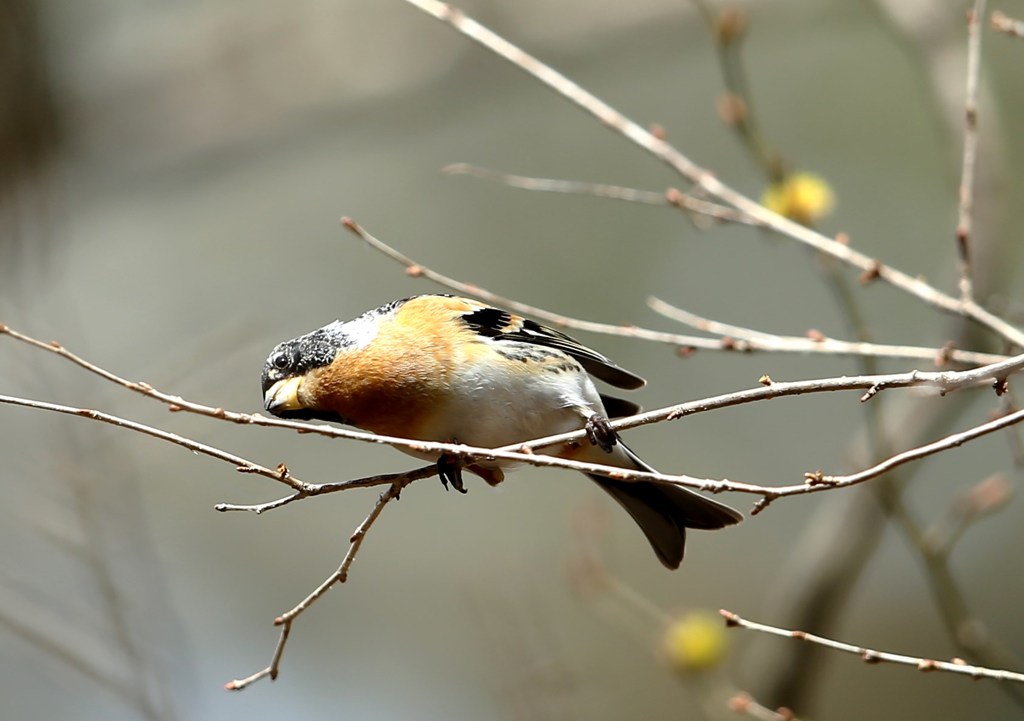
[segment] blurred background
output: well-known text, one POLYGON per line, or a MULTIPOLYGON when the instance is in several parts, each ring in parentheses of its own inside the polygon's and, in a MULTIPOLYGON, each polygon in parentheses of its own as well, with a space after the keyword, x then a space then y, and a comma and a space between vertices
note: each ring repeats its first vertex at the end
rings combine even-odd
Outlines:
MULTIPOLYGON (((853 656, 796 657, 795 642, 730 630, 723 641, 698 622, 666 636, 669 622, 723 607, 764 622, 797 625, 868 646, 936 658, 966 655, 947 629, 951 602, 1001 642, 1008 664, 1024 649, 1021 501, 1012 499, 966 532, 943 565, 961 595, 935 600, 936 568, 912 530, 947 529, 965 492, 993 473, 1019 484, 1012 439, 998 434, 914 466, 895 482, 783 501, 728 532, 692 534, 684 567, 666 573, 630 521, 582 476, 525 468, 495 490, 471 479, 468 496, 444 492, 435 478, 411 485, 374 526, 345 585, 333 590, 295 624, 279 678, 232 695, 221 686, 267 665, 278 634, 270 623, 332 572, 379 491, 337 493, 263 514, 218 514, 213 504, 276 499, 281 487, 158 441, 86 421, 0 406, 0 696, 9 719, 441 718, 492 719, 722 718, 738 689, 815 718, 1003 718, 1022 715, 1019 701, 993 683, 864 664, 853 656), (711 656, 677 657, 689 630, 712 646, 711 656)), ((275 343, 402 296, 439 290, 361 245, 337 224, 343 214, 434 270, 567 315, 685 332, 645 307, 650 294, 709 317, 770 332, 854 338, 823 263, 794 243, 737 226, 700 229, 677 211, 585 197, 536 194, 439 172, 447 163, 468 162, 510 172, 662 189, 683 183, 663 166, 512 67, 405 3, 340 0, 244 1, 5 0, 0 15, 0 322, 45 340, 53 339, 116 373, 213 406, 261 411, 260 370, 275 343)), ((856 248, 953 291, 967 3, 781 0, 747 3, 743 56, 761 129, 790 165, 825 177, 839 201, 821 229, 849 233, 856 248)), ((713 35, 696 5, 672 0, 470 0, 459 7, 551 64, 642 124, 659 123, 677 147, 742 191, 760 198, 766 175, 715 110, 724 87, 713 35)), ((704 414, 629 433, 630 444, 660 470, 770 484, 799 482, 805 471, 845 472, 869 465, 858 394, 827 394, 704 414)), ((201 440, 270 466, 284 462, 305 481, 335 481, 416 466, 392 449, 222 423, 167 410, 39 351, 4 338, 0 344, 1 393, 103 409, 201 440)), ((1020 82, 1024 43, 986 30, 983 49, 976 263, 980 298, 1020 321, 1023 100, 1020 82)), ((650 381, 635 397, 649 409, 754 386, 762 374, 786 380, 860 373, 858 359, 702 352, 683 358, 670 345, 575 334, 650 381)), ((859 311, 879 342, 1003 349, 886 286, 854 287, 859 311)), ((1000 401, 982 391, 936 401, 893 392, 878 397, 883 435, 899 450, 984 421, 1000 401)), ((1020 17, 1024 2, 1007 0, 995 8, 1020 17)), ((881 371, 927 365, 882 362, 881 371)), ((748 512, 753 498, 727 498, 748 512)))

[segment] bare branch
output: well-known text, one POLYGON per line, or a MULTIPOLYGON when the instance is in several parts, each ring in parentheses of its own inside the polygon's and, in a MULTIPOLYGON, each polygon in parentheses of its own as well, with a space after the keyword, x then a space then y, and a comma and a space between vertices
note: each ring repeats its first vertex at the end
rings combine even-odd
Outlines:
POLYGON ((695 163, 673 146, 630 119, 574 82, 451 6, 436 0, 405 0, 410 4, 446 23, 462 34, 507 60, 593 116, 603 124, 653 155, 714 198, 721 200, 776 232, 796 240, 859 270, 864 274, 888 283, 942 311, 970 318, 1019 347, 1024 347, 1024 332, 973 302, 966 302, 942 292, 920 279, 898 270, 831 238, 772 212, 719 180, 712 172, 695 163))
POLYGON ((501 172, 464 163, 455 163, 442 169, 443 173, 451 175, 467 175, 484 180, 501 183, 510 187, 531 191, 585 195, 636 203, 677 208, 718 221, 760 226, 760 223, 728 207, 686 194, 675 188, 670 188, 661 193, 614 185, 586 182, 525 176, 501 172))
POLYGON ((1019 38, 1024 38, 1024 21, 1014 19, 998 11, 992 13, 990 20, 993 28, 1008 35, 1019 38))
POLYGON ((977 120, 981 43, 981 19, 985 12, 986 0, 975 0, 973 8, 968 14, 968 43, 965 106, 965 119, 961 178, 959 192, 958 224, 956 230, 960 299, 966 304, 973 302, 973 285, 971 267, 971 250, 973 221, 974 175, 979 137, 977 120))
POLYGON ((881 475, 903 464, 958 447, 969 441, 1024 421, 1024 409, 961 432, 949 435, 942 439, 889 457, 877 464, 854 474, 831 476, 814 473, 806 475, 809 482, 830 485, 852 485, 881 475))
POLYGON ((777 710, 773 710, 756 701, 751 695, 745 692, 739 692, 729 699, 729 709, 734 712, 748 716, 759 721, 799 721, 798 717, 788 708, 781 708, 777 710))
POLYGON ((740 627, 773 635, 797 639, 860 656, 866 663, 875 664, 884 662, 912 666, 923 672, 940 671, 965 675, 975 679, 983 678, 1020 683, 1024 683, 1024 673, 1015 672, 970 665, 960 659, 949 661, 940 661, 874 650, 837 641, 797 630, 790 630, 746 620, 738 615, 724 609, 719 612, 726 620, 727 627, 740 627))
MULTIPOLYGON (((470 462, 474 459, 498 460, 539 466, 564 468, 626 480, 654 480, 713 492, 734 491, 761 495, 764 501, 855 484, 873 478, 891 467, 959 446, 968 441, 1020 421, 1021 411, 895 456, 871 468, 848 476, 830 476, 817 471, 805 475, 807 483, 776 487, 725 480, 704 479, 687 476, 636 471, 536 454, 535 450, 583 440, 586 431, 582 429, 495 449, 399 438, 343 429, 328 425, 271 419, 255 414, 244 414, 197 404, 160 391, 147 384, 128 381, 73 354, 56 343, 44 343, 0 325, 0 332, 69 360, 107 380, 170 405, 172 410, 187 410, 229 422, 286 428, 306 433, 391 445, 421 453, 456 456, 470 462)), ((865 389, 861 401, 867 401, 886 388, 933 387, 943 394, 967 387, 991 383, 999 393, 1004 389, 1008 376, 1024 368, 1024 354, 1009 359, 970 370, 858 376, 784 383, 764 379, 761 387, 671 406, 612 421, 612 427, 617 431, 657 422, 676 420, 691 414, 777 397, 838 390, 865 389)), ((396 476, 377 476, 332 484, 308 484, 293 477, 285 465, 273 470, 185 437, 102 412, 1 395, 1 402, 98 420, 149 435, 233 464, 238 470, 265 476, 289 486, 295 493, 265 504, 250 505, 220 504, 219 510, 248 510, 259 513, 305 497, 354 488, 413 480, 433 474, 428 468, 396 476)), ((362 230, 349 220, 348 225, 355 233, 362 230)))
POLYGON ((180 435, 100 411, 4 395, 0 395, 0 404, 7 404, 48 411, 90 419, 130 430, 178 445, 195 453, 202 454, 233 465, 238 471, 260 475, 285 484, 297 491, 310 495, 315 492, 316 486, 299 480, 291 475, 283 465, 274 470, 252 462, 244 458, 180 435))
MULTIPOLYGON (((423 453, 455 456, 470 462, 474 459, 498 460, 536 466, 565 468, 628 481, 653 480, 712 492, 733 491, 761 495, 765 501, 853 485, 869 480, 896 466, 946 450, 1024 420, 1023 410, 894 456, 864 471, 846 476, 830 476, 817 471, 805 474, 806 483, 782 486, 770 486, 681 475, 636 471, 533 453, 538 449, 581 440, 586 430, 569 432, 496 449, 423 441, 347 431, 330 426, 267 419, 218 409, 217 419, 288 428, 328 436, 392 445, 423 453)), ((944 393, 981 384, 995 384, 998 390, 1004 387, 1006 376, 1024 367, 1024 355, 974 370, 847 377, 777 384, 766 378, 762 387, 689 402, 615 420, 610 424, 616 431, 657 422, 675 420, 696 413, 785 396, 837 390, 866 389, 861 401, 871 400, 881 390, 904 387, 933 387, 944 393)), ((433 474, 426 468, 397 476, 379 476, 334 484, 308 484, 293 477, 284 465, 273 470, 190 439, 102 412, 1 395, 0 402, 90 418, 161 439, 233 464, 241 471, 261 475, 286 484, 298 492, 263 507, 220 506, 221 510, 270 510, 300 498, 359 487, 411 480, 433 474)))
MULTIPOLYGON (((754 331, 725 333, 721 339, 710 339, 702 336, 680 335, 633 326, 615 325, 579 319, 559 314, 502 296, 480 286, 463 282, 442 274, 412 259, 370 233, 352 219, 342 217, 343 226, 371 247, 405 267, 409 275, 428 279, 446 288, 547 321, 559 327, 671 344, 682 348, 745 352, 765 351, 807 353, 826 353, 914 359, 929 359, 935 362, 947 359, 965 363, 991 363, 1005 360, 1007 356, 952 349, 939 349, 905 346, 890 346, 868 343, 853 343, 823 338, 824 343, 809 339, 795 339, 754 331)), ((657 299, 652 299, 649 304, 656 311, 681 322, 698 321, 689 324, 708 331, 714 323, 677 309, 657 299)), ((720 328, 738 328, 717 323, 720 328)))
POLYGON ((653 296, 648 299, 649 307, 661 315, 694 328, 721 336, 735 342, 733 346, 743 350, 758 351, 781 351, 807 353, 849 355, 861 357, 894 358, 930 360, 940 367, 948 362, 968 364, 988 364, 1006 360, 1008 356, 971 351, 965 351, 950 347, 934 348, 846 341, 827 337, 817 333, 810 333, 804 337, 776 335, 708 319, 672 305, 653 296))
POLYGON ((663 193, 607 184, 525 176, 502 172, 465 163, 455 163, 444 167, 441 172, 447 175, 466 175, 480 179, 503 184, 507 186, 530 191, 592 196, 629 202, 668 207, 670 204, 663 193))
POLYGON ((356 529, 350 538, 349 548, 339 568, 294 607, 274 620, 275 625, 281 627, 280 636, 269 666, 245 678, 231 681, 224 686, 228 690, 242 690, 254 682, 268 677, 272 680, 277 678, 284 649, 293 622, 336 584, 344 583, 348 577, 349 571, 369 530, 378 518, 387 504, 397 499, 404 488, 412 480, 402 478, 394 482, 387 491, 381 494, 373 508, 356 529))

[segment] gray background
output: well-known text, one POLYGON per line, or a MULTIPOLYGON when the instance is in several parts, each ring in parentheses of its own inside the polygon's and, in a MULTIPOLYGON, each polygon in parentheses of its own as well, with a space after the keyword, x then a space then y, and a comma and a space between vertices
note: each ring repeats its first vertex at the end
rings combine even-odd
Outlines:
MULTIPOLYGON (((796 336, 811 328, 850 338, 814 257, 788 241, 728 226, 701 233, 675 211, 586 198, 531 194, 438 172, 459 160, 519 173, 618 183, 659 190, 681 182, 655 161, 497 58, 401 2, 147 2, 51 0, 33 5, 61 122, 61 140, 46 171, 21 184, 4 209, 6 239, 0 321, 44 339, 52 338, 115 372, 212 405, 257 412, 260 366, 274 343, 398 297, 437 289, 360 245, 337 225, 342 214, 439 271, 568 315, 679 330, 644 307, 651 293, 709 317, 796 336)), ((267 501, 281 492, 273 484, 151 439, 77 420, 4 406, 0 410, 0 614, 0 698, 10 719, 253 718, 688 718, 723 679, 678 680, 659 657, 660 623, 610 596, 580 597, 566 579, 576 516, 607 513, 606 559, 616 578, 665 611, 725 607, 764 621, 785 572, 816 537, 803 532, 837 494, 794 499, 721 534, 693 534, 682 570, 664 572, 627 518, 580 476, 527 468, 495 490, 473 480, 467 497, 443 492, 435 479, 413 484, 372 530, 346 586, 334 590, 295 625, 280 680, 228 695, 220 685, 266 665, 277 636, 270 622, 337 567, 351 531, 377 498, 374 490, 315 499, 264 515, 215 513, 214 503, 267 501)), ((939 30, 917 45, 871 3, 794 1, 750 4, 752 31, 745 52, 762 123, 793 164, 828 177, 840 201, 823 230, 849 232, 858 248, 951 290, 959 142, 944 97, 958 98, 963 83, 961 6, 921 9, 939 30)), ((764 182, 713 111, 722 83, 705 27, 687 2, 504 1, 464 4, 481 21, 537 54, 641 123, 659 122, 679 148, 757 198, 764 182)), ((722 411, 630 433, 629 443, 662 470, 767 483, 791 483, 808 470, 848 471, 863 415, 853 395, 832 394, 722 411)), ((1 392, 102 408, 203 440, 269 465, 284 461, 305 480, 336 480, 414 467, 394 450, 224 424, 167 410, 6 339, 0 345, 1 392)), ((979 268, 1002 298, 1020 278, 1021 127, 1021 43, 988 33, 984 53, 980 235, 997 250, 979 268)), ((994 718, 1019 712, 994 685, 828 656, 813 717, 994 718)), ((899 534, 889 531, 832 633, 864 645, 941 658, 956 654, 934 611, 920 561, 899 534)), ((854 359, 702 352, 683 362, 665 345, 576 334, 650 382, 636 397, 649 408, 753 386, 763 373, 781 381, 858 372, 854 359)), ((976 609, 1009 647, 1021 650, 1021 503, 1017 502, 964 537, 952 562, 976 609)), ((925 523, 943 516, 956 492, 996 470, 1015 472, 1005 439, 997 436, 920 464, 907 502, 925 523)), ((950 334, 948 318, 877 284, 857 293, 879 341, 939 346, 950 334)), ((734 631, 731 679, 754 688, 765 669, 739 658, 753 638, 734 631)), ((979 393, 952 427, 983 421, 995 400, 979 393)))

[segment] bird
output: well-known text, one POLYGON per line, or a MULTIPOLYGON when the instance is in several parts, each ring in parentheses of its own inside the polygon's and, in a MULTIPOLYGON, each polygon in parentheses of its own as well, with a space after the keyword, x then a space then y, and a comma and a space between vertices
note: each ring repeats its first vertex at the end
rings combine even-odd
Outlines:
MULTIPOLYGON (((280 418, 338 422, 377 434, 417 440, 496 448, 585 428, 585 439, 537 451, 548 455, 640 471, 653 470, 621 441, 608 419, 636 414, 640 405, 598 392, 593 378, 626 391, 641 388, 645 380, 563 333, 516 314, 466 298, 443 294, 426 294, 394 300, 348 321, 336 321, 276 346, 266 359, 261 378, 265 410, 280 418)), ((744 516, 729 506, 679 486, 647 480, 627 481, 587 472, 592 479, 630 514, 665 567, 676 570, 683 560, 687 529, 714 530, 738 523, 744 516)), ((412 455, 436 461, 442 482, 465 493, 459 458, 399 448, 412 455)), ((466 462, 464 468, 494 486, 503 480, 508 460, 475 459, 466 462)))

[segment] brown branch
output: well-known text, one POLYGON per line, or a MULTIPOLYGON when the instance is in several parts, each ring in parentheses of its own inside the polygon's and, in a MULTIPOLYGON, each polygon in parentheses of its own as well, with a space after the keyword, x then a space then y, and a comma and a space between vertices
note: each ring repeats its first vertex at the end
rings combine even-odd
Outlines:
POLYGON ((484 180, 501 183, 510 187, 531 191, 583 195, 651 205, 677 208, 718 221, 761 226, 758 222, 728 207, 686 194, 674 187, 660 193, 615 185, 517 175, 457 162, 443 168, 442 172, 449 175, 467 175, 484 180))
POLYGON ((531 177, 502 172, 465 163, 454 163, 444 167, 441 172, 446 175, 467 175, 478 179, 499 183, 511 187, 530 191, 579 195, 585 195, 628 202, 668 207, 670 205, 664 193, 608 184, 547 178, 531 177))
POLYGON ((830 485, 853 485, 884 474, 893 469, 909 462, 960 446, 967 442, 1024 421, 1024 409, 961 432, 951 434, 939 440, 891 456, 876 465, 853 474, 829 476, 818 473, 806 474, 809 482, 830 485))
POLYGON ((799 721, 798 717, 789 709, 785 707, 773 710, 755 700, 748 692, 738 692, 729 699, 728 705, 730 710, 739 714, 743 714, 759 721, 799 721))
MULTIPOLYGON (((843 354, 910 359, 950 360, 970 364, 1003 361, 1007 356, 943 348, 939 349, 903 346, 887 346, 869 343, 853 343, 823 338, 821 343, 808 339, 794 339, 753 331, 733 335, 727 333, 719 339, 669 333, 633 326, 615 325, 579 319, 559 314, 505 297, 477 285, 456 280, 412 259, 370 233, 351 218, 346 217, 341 220, 344 227, 374 249, 405 267, 409 276, 425 278, 453 291, 541 319, 560 327, 663 343, 691 349, 744 352, 766 351, 779 352, 843 354)), ((685 312, 655 299, 650 306, 658 312, 684 322, 685 312)), ((699 319, 709 325, 715 322, 699 319)))
POLYGON ((316 493, 316 485, 306 483, 292 476, 284 466, 273 469, 254 463, 244 458, 180 435, 100 411, 4 395, 0 395, 0 403, 48 411, 90 419, 123 428, 175 444, 193 452, 211 457, 233 465, 238 471, 263 476, 287 485, 297 491, 309 495, 316 493))
MULTIPOLYGON (((1024 409, 926 445, 897 454, 870 468, 847 476, 826 475, 819 471, 805 474, 805 483, 780 486, 768 486, 721 479, 706 479, 683 475, 636 471, 533 453, 537 449, 582 440, 585 430, 569 432, 495 449, 414 440, 364 433, 357 434, 328 426, 250 417, 256 422, 329 436, 389 444, 422 453, 456 456, 467 462, 477 459, 498 460, 535 466, 564 468, 628 481, 653 480, 711 492, 734 491, 763 496, 762 503, 791 495, 800 495, 859 484, 902 464, 960 446, 967 442, 1024 420, 1024 409)), ((1024 354, 1003 362, 970 371, 863 376, 783 383, 766 382, 762 387, 681 404, 612 421, 612 427, 619 430, 759 400, 833 390, 866 389, 861 401, 871 400, 880 390, 903 387, 935 387, 944 393, 983 383, 996 383, 1001 388, 1007 375, 1024 366, 1024 354)), ((222 505, 220 510, 268 510, 301 498, 358 487, 411 480, 433 474, 426 468, 397 476, 379 476, 333 484, 309 484, 294 478, 284 465, 273 470, 185 437, 102 412, 1 395, 0 402, 88 418, 149 435, 235 465, 238 470, 271 478, 292 487, 297 493, 262 506, 242 507, 222 505)), ((245 415, 222 410, 214 417, 229 420, 245 415)))
POLYGON ((274 620, 274 624, 282 629, 269 666, 245 678, 231 681, 224 686, 228 690, 242 690, 254 682, 268 677, 272 680, 277 679, 284 650, 292 625, 296 619, 335 585, 346 582, 351 567, 369 530, 381 514, 385 506, 393 500, 397 500, 402 490, 410 483, 412 479, 399 479, 394 482, 387 491, 381 494, 373 508, 350 537, 348 550, 338 569, 294 607, 274 620))
POLYGON ((971 249, 973 222, 974 176, 979 137, 977 119, 981 45, 981 20, 985 11, 986 0, 975 0, 973 8, 968 14, 968 42, 965 105, 964 115, 965 119, 961 178, 959 189, 958 224, 956 229, 957 249, 957 265, 961 301, 966 304, 973 302, 973 286, 971 264, 971 249))
POLYGON ((776 335, 704 318, 652 296, 648 298, 648 306, 661 315, 699 330, 715 334, 736 342, 744 350, 783 351, 792 352, 848 355, 862 357, 930 360, 940 367, 950 362, 972 365, 993 363, 1006 360, 1007 356, 946 347, 940 348, 880 344, 857 341, 852 342, 831 338, 816 332, 810 332, 804 337, 776 335))
MULTIPOLYGON (((533 453, 538 449, 583 440, 586 431, 582 429, 495 449, 399 438, 338 428, 329 425, 280 420, 196 404, 158 390, 148 384, 128 381, 70 352, 57 343, 44 343, 0 324, 1 333, 60 356, 109 381, 165 403, 175 410, 186 410, 230 422, 286 428, 300 432, 395 446, 423 453, 455 456, 468 461, 484 459, 570 469, 627 480, 655 480, 713 492, 734 491, 761 495, 764 501, 861 483, 897 465, 949 449, 1020 421, 1021 411, 893 457, 859 473, 846 476, 829 476, 817 471, 806 474, 806 483, 775 487, 724 480, 694 478, 690 476, 634 471, 533 453)), ((1001 392, 1008 376, 1024 368, 1024 354, 1000 362, 965 371, 925 372, 859 376, 781 383, 765 379, 761 387, 679 404, 612 421, 612 427, 618 431, 651 423, 675 420, 693 414, 778 397, 839 390, 866 390, 861 401, 867 401, 886 388, 931 387, 943 394, 982 384, 992 384, 1001 392)), ((353 488, 397 482, 396 478, 412 480, 412 475, 380 476, 332 484, 309 484, 294 478, 284 465, 272 470, 240 457, 178 435, 98 411, 0 395, 0 402, 90 418, 146 434, 230 463, 242 472, 255 473, 288 485, 295 493, 269 503, 249 506, 221 504, 219 510, 269 510, 306 497, 353 488)), ((417 478, 432 475, 427 467, 411 472, 417 478)))
POLYGON ((990 21, 993 28, 1008 35, 1019 38, 1024 38, 1024 21, 1014 19, 998 11, 991 13, 990 21))
POLYGON ((505 59, 590 114, 607 127, 621 135, 663 162, 712 197, 720 200, 776 232, 794 239, 911 295, 940 310, 969 318, 1019 347, 1024 347, 1024 332, 972 301, 966 302, 942 292, 920 279, 898 270, 831 238, 770 211, 717 179, 713 173, 695 163, 669 143, 628 118, 574 82, 451 6, 436 0, 405 0, 410 4, 446 23, 465 36, 505 59))
POLYGON ((720 611, 728 627, 740 627, 782 637, 793 638, 824 646, 836 650, 857 655, 868 664, 889 663, 912 666, 923 672, 939 671, 966 675, 976 679, 985 678, 1024 684, 1024 673, 982 667, 968 664, 959 658, 949 661, 940 661, 874 650, 837 641, 797 630, 790 630, 746 620, 738 615, 724 609, 720 611))

